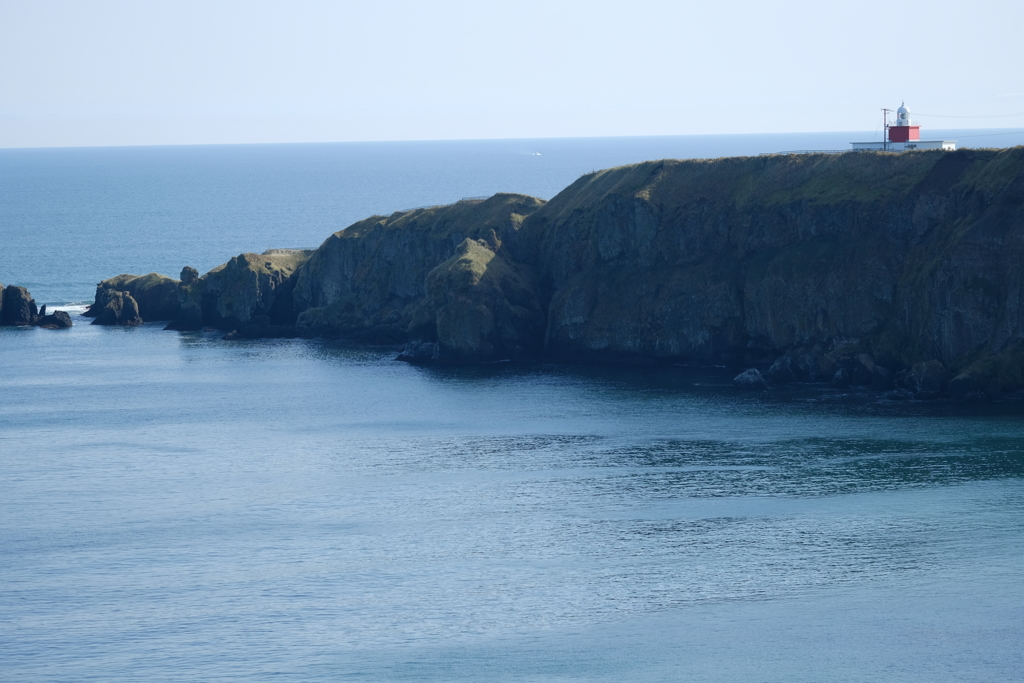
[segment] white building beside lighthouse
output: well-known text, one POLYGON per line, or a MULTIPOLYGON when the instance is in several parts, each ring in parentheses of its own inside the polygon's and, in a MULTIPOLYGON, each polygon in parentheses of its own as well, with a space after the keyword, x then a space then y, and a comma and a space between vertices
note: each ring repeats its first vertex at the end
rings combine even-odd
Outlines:
POLYGON ((956 150, 956 141, 942 140, 920 140, 920 126, 912 123, 909 111, 903 102, 896 112, 896 120, 891 125, 887 117, 890 110, 885 110, 884 132, 882 141, 862 142, 851 142, 853 151, 862 151, 871 150, 899 152, 913 150, 924 150, 939 149, 949 151, 956 150))

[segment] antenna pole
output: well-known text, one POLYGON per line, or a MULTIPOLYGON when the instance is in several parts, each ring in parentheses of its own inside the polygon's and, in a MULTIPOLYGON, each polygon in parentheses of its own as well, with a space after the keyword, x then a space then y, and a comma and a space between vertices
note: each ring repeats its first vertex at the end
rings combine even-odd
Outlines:
POLYGON ((887 151, 887 142, 888 134, 887 134, 889 126, 888 121, 888 112, 892 110, 883 107, 883 151, 887 151))

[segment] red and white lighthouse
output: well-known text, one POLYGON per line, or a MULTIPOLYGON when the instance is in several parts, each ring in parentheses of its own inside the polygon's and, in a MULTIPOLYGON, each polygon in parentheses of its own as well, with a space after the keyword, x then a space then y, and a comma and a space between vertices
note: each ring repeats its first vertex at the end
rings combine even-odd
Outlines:
POLYGON ((903 102, 897 111, 896 123, 888 126, 888 140, 892 143, 903 143, 920 140, 920 125, 912 125, 909 115, 909 111, 903 102))
POLYGON ((906 107, 904 102, 896 111, 896 123, 890 123, 888 116, 890 109, 883 109, 884 115, 884 132, 882 141, 860 142, 851 142, 853 151, 882 151, 899 152, 913 150, 923 150, 936 149, 951 151, 956 149, 956 141, 950 140, 920 140, 920 126, 912 123, 909 111, 906 107))

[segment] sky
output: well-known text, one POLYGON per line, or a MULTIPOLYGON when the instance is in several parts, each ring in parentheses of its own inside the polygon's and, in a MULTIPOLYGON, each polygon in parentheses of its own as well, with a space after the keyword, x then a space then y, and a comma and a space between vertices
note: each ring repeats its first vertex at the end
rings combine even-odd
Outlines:
POLYGON ((115 1, 0 0, 0 148, 23 147, 515 138, 845 131, 870 131, 879 127, 882 107, 896 108, 904 99, 917 123, 934 128, 1024 128, 1024 3, 1018 1, 855 2, 601 1, 522 0, 409 2, 385 0, 351 2, 115 1))

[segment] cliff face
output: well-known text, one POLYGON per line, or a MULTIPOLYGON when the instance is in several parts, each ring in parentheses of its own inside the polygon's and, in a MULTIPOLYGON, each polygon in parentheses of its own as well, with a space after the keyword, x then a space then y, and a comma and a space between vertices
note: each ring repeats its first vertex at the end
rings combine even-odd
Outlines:
POLYGON ((797 346, 852 338, 887 362, 906 365, 931 358, 955 366, 969 357, 999 351, 1022 337, 1021 262, 1024 256, 1024 148, 960 153, 797 155, 703 161, 654 162, 604 171, 581 178, 530 218, 523 229, 534 246, 533 257, 550 294, 545 344, 546 352, 560 358, 677 357, 708 359, 769 355, 797 346))
POLYGON ((295 285, 296 270, 310 257, 310 252, 302 250, 274 249, 260 254, 244 253, 215 268, 191 285, 182 288, 181 307, 187 311, 200 311, 203 324, 220 329, 231 330, 247 324, 257 316, 265 316, 276 323, 293 323, 294 317, 292 291, 295 285))
POLYGON ((436 338, 436 354, 431 352, 431 360, 462 362, 475 362, 511 358, 537 357, 542 354, 545 316, 540 296, 538 275, 529 265, 513 261, 491 242, 466 238, 452 257, 430 271, 427 277, 427 300, 421 314, 426 320, 419 331, 436 338))
POLYGON ((98 283, 94 302, 83 315, 96 318, 94 324, 108 325, 123 324, 138 324, 145 320, 155 321, 170 320, 178 315, 178 295, 179 281, 156 273, 141 276, 128 274, 119 275, 98 283))
POLYGON ((372 341, 404 341, 409 335, 436 338, 435 314, 427 297, 427 276, 432 270, 452 257, 466 239, 478 240, 492 250, 513 251, 523 219, 544 204, 541 200, 520 195, 498 194, 486 200, 465 200, 452 205, 419 209, 364 220, 329 237, 299 270, 294 293, 294 306, 299 313, 297 325, 315 334, 340 334, 372 341))
POLYGON ((230 331, 248 324, 255 318, 267 318, 266 322, 289 325, 295 322, 292 294, 296 272, 312 252, 292 249, 272 249, 261 254, 243 253, 200 277, 194 268, 184 267, 179 280, 153 273, 143 276, 123 274, 98 283, 94 302, 84 314, 96 318, 95 324, 136 324, 155 321, 170 321, 167 328, 178 330, 197 330, 207 326, 230 331))

